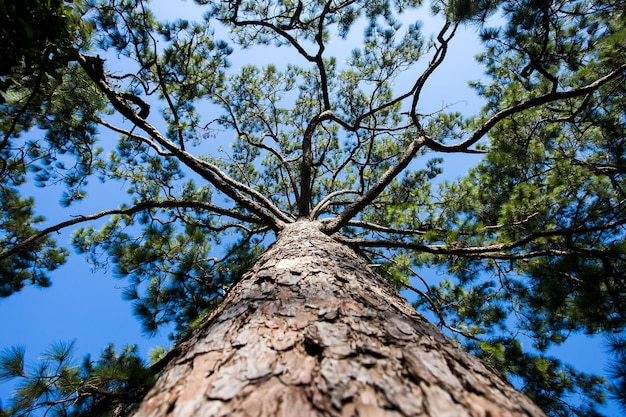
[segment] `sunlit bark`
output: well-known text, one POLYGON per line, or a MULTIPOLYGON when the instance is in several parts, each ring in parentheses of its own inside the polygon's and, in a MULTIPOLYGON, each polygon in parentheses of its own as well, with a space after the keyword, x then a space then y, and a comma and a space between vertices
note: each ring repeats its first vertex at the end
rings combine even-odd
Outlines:
POLYGON ((224 302, 187 341, 176 348, 157 383, 141 404, 135 416, 423 416, 544 416, 540 410, 499 376, 466 353, 421 316, 349 249, 319 231, 319 223, 299 221, 284 228, 276 242, 232 291, 224 302))

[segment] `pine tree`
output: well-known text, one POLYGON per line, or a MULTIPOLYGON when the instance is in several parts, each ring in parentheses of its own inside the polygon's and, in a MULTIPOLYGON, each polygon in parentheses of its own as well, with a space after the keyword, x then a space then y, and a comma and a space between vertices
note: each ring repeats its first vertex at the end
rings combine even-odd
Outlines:
MULTIPOLYGON (((44 286, 70 253, 55 242, 55 232, 75 226, 72 243, 96 268, 114 264, 116 274, 129 280, 124 293, 148 333, 173 324, 178 346, 149 368, 129 349, 118 356, 109 348, 98 365, 67 365, 69 346, 57 346, 47 360, 58 364, 54 377, 27 379, 20 347, 6 350, 0 359, 0 378, 25 378, 25 385, 48 380, 15 400, 8 412, 29 413, 48 406, 61 415, 123 414, 140 401, 155 373, 161 375, 137 415, 234 415, 291 413, 297 406, 313 415, 348 415, 386 412, 390 415, 438 415, 445 410, 456 415, 542 415, 540 411, 503 381, 513 377, 521 391, 549 415, 593 415, 608 391, 624 404, 624 331, 626 298, 623 188, 625 128, 626 18, 619 1, 574 1, 391 1, 196 1, 206 13, 195 21, 158 21, 143 0, 83 0, 62 8, 69 25, 50 38, 62 57, 43 69, 22 58, 12 61, 8 75, 2 73, 1 140, 0 294, 7 297, 28 285, 44 286), (446 103, 437 109, 424 109, 424 97, 438 93, 430 86, 458 38, 469 31, 480 32, 485 78, 471 83, 486 105, 474 115, 461 114, 446 103), (109 209, 50 224, 35 210, 35 200, 24 193, 27 183, 62 188, 61 205, 68 206, 89 197, 95 181, 124 183, 129 193, 109 209), (580 372, 548 352, 579 332, 606 336, 614 350, 614 380, 580 372), (479 161, 460 179, 441 178, 449 154, 473 156, 479 161), (413 310, 427 312, 446 333, 483 361, 480 365, 413 310), (244 63, 248 49, 274 55, 271 64, 244 63), (414 310, 399 300, 395 290, 407 288, 416 292, 414 310), (440 28, 429 38, 416 16, 438 23, 440 28), (427 268, 447 277, 434 285, 420 277, 427 268), (108 379, 97 377, 112 364, 129 366, 108 379), (344 42, 352 49, 349 54, 333 45, 344 42), (584 398, 579 405, 569 402, 574 394, 584 398)), ((10 43, 21 58, 34 51, 28 39, 10 43)), ((3 18, 18 13, 2 1, 3 18)))

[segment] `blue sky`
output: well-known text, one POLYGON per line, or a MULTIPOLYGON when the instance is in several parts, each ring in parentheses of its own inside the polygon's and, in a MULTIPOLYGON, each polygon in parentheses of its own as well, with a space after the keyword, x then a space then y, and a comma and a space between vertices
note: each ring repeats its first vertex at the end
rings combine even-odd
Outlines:
MULTIPOLYGON (((53 287, 46 289, 28 288, 9 298, 0 300, 0 349, 15 345, 26 346, 28 361, 34 361, 52 342, 76 340, 77 360, 88 353, 95 358, 107 344, 114 343, 118 348, 130 344, 137 344, 142 355, 147 357, 149 350, 157 345, 170 346, 166 331, 152 338, 142 335, 139 322, 131 315, 131 304, 121 299, 121 289, 126 283, 114 278, 110 270, 93 273, 81 255, 72 254, 68 263, 53 274, 53 287)), ((467 86, 467 81, 479 78, 482 74, 480 69, 472 60, 477 51, 476 33, 469 31, 461 35, 451 47, 451 57, 433 79, 426 105, 433 111, 445 105, 453 104, 455 110, 474 113, 481 103, 467 86)), ((60 191, 32 189, 39 201, 38 210, 52 222, 66 219, 68 215, 88 213, 115 207, 119 204, 112 196, 125 194, 119 185, 93 184, 90 194, 93 198, 68 210, 59 207, 60 191)), ((573 340, 558 349, 558 354, 563 360, 589 372, 604 372, 606 358, 601 342, 576 335, 573 340)), ((200 19, 198 10, 191 1, 175 2, 168 0, 153 1, 153 7, 158 17, 200 19)), ((446 157, 447 175, 453 177, 462 175, 475 159, 468 160, 468 155, 446 157)), ((262 49, 252 50, 242 55, 245 61, 235 54, 232 59, 235 67, 247 63, 258 64, 278 57, 264 54, 262 49)), ((0 384, 0 399, 6 402, 11 386, 7 384, 0 384)), ((69 248, 70 229, 57 236, 60 243, 69 248)), ((605 410, 608 415, 619 415, 616 407, 605 410)), ((337 48, 348 48, 349 44, 333 46, 337 48)), ((430 31, 431 27, 426 20, 425 29, 430 31)))

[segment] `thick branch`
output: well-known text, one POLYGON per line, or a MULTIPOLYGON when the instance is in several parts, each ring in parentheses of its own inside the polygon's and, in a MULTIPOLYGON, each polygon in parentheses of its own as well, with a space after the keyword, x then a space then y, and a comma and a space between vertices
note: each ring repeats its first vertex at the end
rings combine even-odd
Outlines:
POLYGON ((337 234, 333 236, 337 241, 350 247, 371 248, 399 248, 437 255, 452 255, 461 256, 478 259, 492 259, 505 260, 526 259, 549 256, 561 256, 573 254, 575 250, 561 250, 551 249, 536 251, 513 253, 502 250, 498 250, 499 245, 494 245, 486 247, 452 248, 448 248, 442 245, 422 245, 414 243, 395 240, 380 240, 368 239, 348 238, 337 234))
POLYGON ((311 212, 310 216, 312 220, 317 219, 329 205, 332 199, 340 195, 349 194, 359 194, 359 192, 355 190, 339 190, 329 194, 324 198, 315 206, 311 212))
POLYGON ((598 255, 599 251, 573 247, 564 249, 550 249, 535 251, 515 253, 507 252, 543 238, 568 236, 601 231, 626 225, 626 219, 602 225, 551 230, 531 233, 524 237, 513 242, 471 247, 448 247, 444 245, 427 245, 395 239, 364 239, 348 238, 336 235, 337 240, 350 246, 367 247, 396 248, 408 249, 427 253, 443 255, 453 255, 480 258, 509 259, 524 259, 534 257, 553 255, 560 256, 575 253, 582 253, 598 255))
MULTIPOLYGON (((423 135, 412 142, 407 148, 397 163, 391 167, 381 177, 374 186, 359 199, 349 206, 335 219, 327 224, 327 232, 331 233, 335 233, 375 199, 389 184, 400 172, 406 168, 417 152, 428 139, 423 135)), ((419 77, 409 93, 369 111, 357 119, 351 130, 356 130, 364 118, 400 101, 412 95, 414 96, 411 113, 411 117, 415 125, 419 128, 419 124, 415 111, 416 106, 423 88, 426 82, 443 61, 447 51, 447 45, 454 35, 456 30, 456 25, 447 37, 445 35, 450 28, 450 22, 446 22, 439 33, 437 38, 440 45, 424 73, 419 77)), ((331 119, 336 121, 337 118, 331 113, 331 119)))
POLYGON ((348 222, 348 226, 353 226, 362 228, 377 232, 392 234, 405 235, 423 235, 427 233, 427 230, 417 229, 397 229, 384 226, 369 222, 357 221, 351 220, 353 221, 348 222))
POLYGON ((139 127, 181 162, 208 181, 219 190, 245 208, 256 215, 267 225, 275 231, 282 229, 284 222, 291 221, 279 209, 257 192, 229 177, 215 166, 205 161, 200 160, 167 139, 153 126, 145 120, 139 117, 134 111, 116 92, 112 90, 107 81, 103 66, 104 60, 79 54, 78 61, 86 72, 108 99, 118 112, 139 127), (261 204, 238 192, 243 191, 259 200, 261 204))
POLYGON ((365 193, 361 198, 350 205, 341 213, 337 217, 326 224, 324 231, 330 234, 337 232, 351 220, 362 210, 375 200, 385 189, 397 175, 399 175, 409 164, 418 151, 423 145, 425 141, 425 137, 422 136, 412 141, 405 151, 396 163, 387 170, 378 180, 374 186, 365 193))
POLYGON ((626 63, 604 76, 585 86, 567 91, 551 92, 522 102, 501 110, 494 114, 488 119, 469 137, 458 144, 454 145, 445 145, 430 138, 427 139, 426 146, 436 151, 443 152, 458 152, 467 151, 469 147, 475 144, 493 128, 498 123, 507 117, 518 113, 556 101, 589 95, 611 81, 622 76, 626 68, 626 63))
POLYGON ((332 116, 332 112, 327 110, 313 118, 306 128, 303 136, 302 145, 301 183, 300 198, 298 201, 299 218, 308 218, 310 214, 311 204, 312 176, 312 171, 314 163, 313 158, 313 152, 312 147, 314 131, 320 123, 331 118, 332 116))
POLYGON ((250 215, 211 204, 203 202, 175 200, 169 201, 149 201, 139 203, 132 207, 125 209, 116 209, 106 210, 86 216, 81 215, 73 219, 62 222, 44 229, 23 240, 0 254, 0 260, 9 257, 38 240, 52 233, 60 231, 68 227, 82 223, 99 219, 106 216, 117 215, 132 215, 146 210, 158 208, 189 208, 209 211, 219 215, 227 216, 237 220, 253 223, 262 224, 262 220, 258 217, 254 215, 250 215))

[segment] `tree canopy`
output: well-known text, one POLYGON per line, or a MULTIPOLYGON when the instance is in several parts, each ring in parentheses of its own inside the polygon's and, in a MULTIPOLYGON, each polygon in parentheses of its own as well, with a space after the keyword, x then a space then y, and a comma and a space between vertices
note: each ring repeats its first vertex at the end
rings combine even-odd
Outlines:
MULTIPOLYGON (((70 252, 55 240, 55 232, 75 226, 71 245, 96 267, 111 265, 128 284, 123 292, 148 333, 173 323, 178 340, 215 306, 285 224, 303 218, 322 221, 323 231, 353 248, 394 285, 416 292, 415 307, 430 314, 468 349, 490 365, 519 382, 518 386, 551 415, 592 415, 608 391, 626 405, 626 313, 625 175, 626 135, 626 17, 622 2, 610 0, 492 0, 488 1, 350 0, 196 1, 206 13, 195 20, 156 20, 146 0, 77 0, 73 2, 22 1, 25 9, 0 0, 0 16, 17 24, 2 27, 2 54, 11 57, 0 70, 0 155, 0 294, 6 298, 27 285, 46 286, 70 252), (486 73, 481 80, 468 80, 485 104, 470 115, 447 103, 436 109, 424 109, 424 97, 438 94, 432 80, 465 30, 479 33, 483 48, 477 58, 486 73), (87 198, 97 182, 119 182, 128 191, 106 211, 81 214, 55 224, 46 223, 28 190, 29 185, 62 188, 61 205, 66 207, 87 198), (613 380, 581 373, 549 353, 575 333, 603 335, 612 346, 613 380), (480 161, 460 179, 445 177, 445 158, 451 154, 474 155, 480 161), (261 65, 245 62, 248 50, 270 50, 276 62, 261 65), (35 17, 43 11, 52 23, 39 26, 17 15, 35 17), (439 271, 440 283, 420 278, 427 270, 439 271), (433 34, 422 29, 424 18, 440 25, 433 34), (572 404, 567 398, 581 394, 581 404, 572 404), (350 52, 332 46, 344 41, 350 52)), ((20 376, 22 351, 11 348, 0 362, 0 378, 20 376)), ((112 352, 102 366, 116 361, 112 352)), ((16 401, 22 412, 32 406, 16 401)), ((67 356, 50 355, 60 364, 67 356)), ((66 345, 54 352, 70 352, 66 345)))
POLYGON ((61 0, 35 0, 29 1, 1 0, 0 5, 0 54, 3 58, 0 66, 0 102, 5 100, 3 95, 12 83, 19 80, 24 74, 20 74, 23 70, 32 75, 36 75, 36 79, 44 75, 54 76, 57 68, 64 67, 76 46, 80 45, 80 14, 76 13, 77 9, 61 0))

